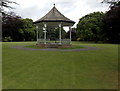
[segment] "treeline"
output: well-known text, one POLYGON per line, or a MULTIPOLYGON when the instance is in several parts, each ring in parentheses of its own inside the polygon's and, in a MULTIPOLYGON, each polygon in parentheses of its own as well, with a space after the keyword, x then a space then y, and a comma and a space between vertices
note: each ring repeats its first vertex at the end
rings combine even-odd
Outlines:
POLYGON ((23 19, 19 16, 18 16, 12 12, 5 14, 2 15, 2 40, 5 41, 32 41, 36 40, 36 29, 34 25, 33 24, 33 20, 31 19, 25 18, 27 19, 23 19))
POLYGON ((110 8, 110 10, 105 13, 101 12, 96 12, 88 14, 81 18, 80 19, 77 25, 76 32, 77 38, 75 38, 79 41, 92 41, 97 42, 99 41, 113 43, 120 43, 119 39, 120 35, 120 31, 119 33, 120 29, 120 0, 119 2, 115 2, 117 3, 111 5, 110 8))
MULTIPOLYGON (((84 16, 81 18, 80 18, 78 23, 76 27, 77 28, 73 28, 71 34, 72 32, 72 40, 75 41, 93 41, 97 43, 97 42, 102 41, 100 42, 116 43, 120 43, 119 40, 120 32, 120 1, 116 2, 113 3, 112 0, 111 1, 110 10, 105 13, 101 12, 94 12, 84 16)), ((32 19, 23 19, 19 16, 12 12, 10 13, 3 13, 2 16, 2 40, 5 41, 32 41, 36 40, 36 29, 32 19)), ((50 33, 50 37, 53 39, 59 37, 59 31, 56 30, 56 33, 50 33)), ((65 38, 69 38, 69 30, 66 34, 65 30, 62 29, 63 33, 62 37, 65 38)))

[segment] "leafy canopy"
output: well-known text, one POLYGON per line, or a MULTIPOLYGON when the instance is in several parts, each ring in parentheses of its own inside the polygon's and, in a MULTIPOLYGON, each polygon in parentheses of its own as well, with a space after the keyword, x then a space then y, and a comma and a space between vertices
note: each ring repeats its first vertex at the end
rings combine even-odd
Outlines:
POLYGON ((101 35, 100 35, 102 30, 103 22, 102 24, 102 19, 104 15, 104 13, 102 12, 93 12, 95 13, 91 13, 87 15, 86 15, 80 19, 78 24, 77 27, 77 37, 81 40, 88 40, 86 41, 94 40, 96 42, 101 39, 101 35))

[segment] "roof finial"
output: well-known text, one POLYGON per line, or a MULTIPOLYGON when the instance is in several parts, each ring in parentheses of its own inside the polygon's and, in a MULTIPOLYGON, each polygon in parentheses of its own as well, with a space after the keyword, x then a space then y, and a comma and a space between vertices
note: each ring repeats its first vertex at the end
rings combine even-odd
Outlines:
POLYGON ((55 3, 53 4, 54 6, 55 8, 55 3))

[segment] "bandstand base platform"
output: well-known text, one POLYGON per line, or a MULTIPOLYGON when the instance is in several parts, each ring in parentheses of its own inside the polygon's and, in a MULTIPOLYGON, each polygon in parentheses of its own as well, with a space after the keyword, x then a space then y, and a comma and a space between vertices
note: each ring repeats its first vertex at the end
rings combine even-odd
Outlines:
POLYGON ((36 44, 37 47, 42 48, 72 48, 72 45, 70 44, 59 44, 53 43, 55 44, 49 43, 51 44, 47 43, 49 44, 36 44))

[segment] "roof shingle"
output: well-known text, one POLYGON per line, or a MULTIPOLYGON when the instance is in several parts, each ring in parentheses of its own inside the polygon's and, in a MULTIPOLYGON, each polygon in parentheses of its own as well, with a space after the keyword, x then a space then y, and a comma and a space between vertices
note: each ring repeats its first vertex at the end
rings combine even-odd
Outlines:
POLYGON ((47 14, 38 20, 33 23, 47 22, 63 22, 70 23, 74 24, 75 22, 69 19, 62 14, 57 10, 55 6, 47 13, 47 14))

